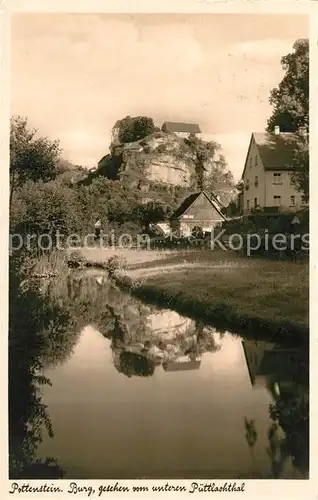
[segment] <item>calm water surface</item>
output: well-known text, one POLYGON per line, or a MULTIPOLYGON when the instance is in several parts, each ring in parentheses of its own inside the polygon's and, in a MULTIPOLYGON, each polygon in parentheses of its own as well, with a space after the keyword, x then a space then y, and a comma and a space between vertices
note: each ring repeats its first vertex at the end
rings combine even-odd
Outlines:
MULTIPOLYGON (((69 358, 45 369, 45 375, 52 381, 52 387, 44 386, 41 390, 55 433, 54 438, 45 437, 37 452, 40 457, 55 456, 65 471, 65 478, 93 479, 120 478, 263 478, 273 477, 296 478, 302 477, 298 468, 294 467, 290 456, 283 460, 280 448, 270 444, 268 434, 273 422, 269 414, 269 405, 293 392, 302 357, 296 349, 281 348, 273 343, 245 339, 227 332, 221 332, 170 310, 160 310, 137 301, 128 295, 114 289, 106 293, 108 315, 100 315, 103 305, 94 303, 91 307, 99 308, 97 322, 87 307, 82 314, 83 325, 69 358), (256 429, 256 440, 250 437, 256 429)), ((274 439, 284 438, 284 433, 279 426, 274 439)), ((91 278, 97 287, 103 288, 102 279, 91 278)))

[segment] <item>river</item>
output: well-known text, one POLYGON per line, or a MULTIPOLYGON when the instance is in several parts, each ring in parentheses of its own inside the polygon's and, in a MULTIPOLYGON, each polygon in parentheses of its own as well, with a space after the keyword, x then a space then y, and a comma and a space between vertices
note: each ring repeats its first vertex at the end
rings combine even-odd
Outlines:
POLYGON ((296 445, 293 427, 294 415, 286 422, 284 410, 309 391, 306 382, 308 368, 307 355, 300 349, 268 342, 221 331, 168 309, 162 310, 139 301, 106 282, 104 277, 90 275, 68 284, 68 294, 74 303, 82 294, 81 308, 76 302, 74 311, 80 318, 79 329, 69 353, 46 364, 43 373, 52 383, 41 387, 42 402, 46 405, 54 432, 53 439, 45 434, 38 450, 38 457, 55 457, 65 472, 64 478, 89 479, 127 478, 216 478, 305 478, 304 455, 299 456, 299 449, 308 446, 303 435, 307 430, 297 428, 298 436, 296 445), (269 408, 272 403, 282 410, 284 429, 270 415, 269 408))

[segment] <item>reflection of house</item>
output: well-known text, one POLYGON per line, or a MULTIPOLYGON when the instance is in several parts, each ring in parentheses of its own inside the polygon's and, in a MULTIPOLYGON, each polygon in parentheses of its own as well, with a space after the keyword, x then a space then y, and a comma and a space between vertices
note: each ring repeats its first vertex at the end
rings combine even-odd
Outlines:
POLYGON ((162 131, 165 132, 173 133, 179 136, 180 137, 187 137, 191 134, 195 134, 197 135, 201 133, 201 131, 199 125, 194 123, 172 122, 164 122, 162 126, 162 131))
POLYGON ((211 232, 216 227, 220 225, 226 219, 222 213, 220 204, 217 198, 213 196, 208 196, 204 191, 200 191, 191 195, 186 198, 174 213, 171 218, 171 229, 176 236, 190 236, 194 228, 200 228, 204 232, 211 232))
POLYGON ((296 348, 286 348, 280 347, 272 343, 262 341, 244 340, 242 343, 249 374, 252 386, 261 385, 268 386, 275 382, 278 386, 285 383, 305 383, 308 375, 308 361, 306 352, 296 348))
POLYGON ((176 359, 176 360, 163 363, 163 369, 168 372, 175 371, 183 371, 199 369, 199 368, 201 364, 201 358, 192 359, 188 356, 181 356, 176 359))
POLYGON ((271 134, 267 133, 253 133, 251 138, 242 176, 244 184, 244 189, 241 200, 244 212, 248 212, 252 209, 259 208, 264 209, 264 208, 282 211, 295 211, 307 204, 305 198, 295 187, 291 182, 292 163, 295 150, 295 143, 296 135, 291 133, 284 133, 280 132, 279 127, 275 127, 275 133, 271 134))

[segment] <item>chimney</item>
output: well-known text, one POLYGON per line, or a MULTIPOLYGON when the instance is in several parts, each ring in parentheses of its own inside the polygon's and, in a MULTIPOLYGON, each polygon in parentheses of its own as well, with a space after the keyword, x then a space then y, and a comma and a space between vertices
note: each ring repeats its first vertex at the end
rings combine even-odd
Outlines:
POLYGON ((274 133, 277 137, 280 133, 280 127, 279 126, 275 126, 274 129, 274 133))
POLYGON ((307 134, 307 128, 304 126, 300 126, 298 129, 298 131, 299 135, 304 136, 308 135, 307 134))

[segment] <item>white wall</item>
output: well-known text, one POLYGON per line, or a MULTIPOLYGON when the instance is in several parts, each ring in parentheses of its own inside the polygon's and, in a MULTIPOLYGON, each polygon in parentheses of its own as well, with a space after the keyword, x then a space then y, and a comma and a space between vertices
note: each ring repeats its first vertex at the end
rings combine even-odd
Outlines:
POLYGON ((306 205, 302 203, 302 193, 298 192, 294 185, 292 185, 290 176, 289 172, 279 171, 266 171, 266 206, 274 206, 280 201, 280 205, 282 209, 291 210, 296 210, 306 205), (275 202, 274 196, 280 196, 281 200, 275 202), (295 204, 294 206, 290 196, 295 196, 295 204), (274 176, 274 173, 281 175, 279 176, 274 176))
POLYGON ((265 207, 265 173, 260 156, 259 155, 257 147, 254 140, 252 142, 247 160, 247 163, 243 179, 244 179, 244 210, 250 209, 254 207, 254 199, 256 198, 257 204, 261 207, 265 207), (258 186, 254 184, 257 176, 258 180, 258 186), (249 185, 249 189, 247 191, 246 186, 249 185))

